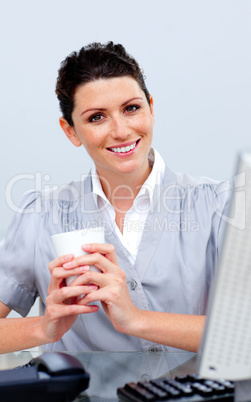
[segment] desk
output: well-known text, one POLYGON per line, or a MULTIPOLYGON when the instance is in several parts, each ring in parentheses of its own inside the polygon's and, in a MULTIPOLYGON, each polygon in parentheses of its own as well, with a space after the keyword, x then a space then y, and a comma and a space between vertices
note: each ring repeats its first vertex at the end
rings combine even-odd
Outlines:
MULTIPOLYGON (((196 372, 196 355, 190 352, 180 351, 175 352, 170 352, 86 352, 70 353, 80 360, 90 375, 90 385, 84 394, 81 394, 76 401, 108 402, 113 402, 117 401, 117 388, 125 386, 125 383, 133 381, 146 380, 163 376, 168 376, 173 377, 179 374, 184 374, 196 372)), ((24 351, 0 355, 0 370, 7 369, 26 364, 34 357, 38 356, 42 352, 32 351, 24 351)))

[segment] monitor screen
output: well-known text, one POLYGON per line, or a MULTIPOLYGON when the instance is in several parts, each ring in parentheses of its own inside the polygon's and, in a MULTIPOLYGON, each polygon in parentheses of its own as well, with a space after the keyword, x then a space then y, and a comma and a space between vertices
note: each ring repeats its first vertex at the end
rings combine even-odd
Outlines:
POLYGON ((237 166, 233 180, 233 186, 230 205, 227 216, 222 216, 225 226, 224 236, 214 280, 211 286, 206 323, 199 353, 199 364, 198 371, 201 376, 214 379, 223 378, 236 381, 240 380, 251 379, 251 152, 241 152, 238 157, 237 166))

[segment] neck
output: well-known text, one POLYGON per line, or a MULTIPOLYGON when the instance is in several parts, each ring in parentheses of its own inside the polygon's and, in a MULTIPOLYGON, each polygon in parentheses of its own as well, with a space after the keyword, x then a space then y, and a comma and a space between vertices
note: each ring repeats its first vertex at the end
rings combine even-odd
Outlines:
POLYGON ((144 172, 135 172, 131 174, 118 173, 114 174, 110 172, 106 175, 102 174, 101 176, 97 168, 97 172, 99 176, 102 188, 107 198, 111 204, 115 209, 125 213, 130 209, 132 205, 134 200, 139 192, 142 186, 148 177, 151 172, 152 168, 148 164, 146 169, 144 169, 144 172))

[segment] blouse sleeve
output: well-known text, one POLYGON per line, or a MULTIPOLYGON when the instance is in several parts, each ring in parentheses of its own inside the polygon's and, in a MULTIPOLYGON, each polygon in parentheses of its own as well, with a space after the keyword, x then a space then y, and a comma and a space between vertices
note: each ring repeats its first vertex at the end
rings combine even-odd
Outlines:
POLYGON ((37 295, 37 291, 35 282, 34 267, 34 260, 39 220, 40 196, 35 192, 28 192, 23 197, 20 204, 18 213, 15 213, 4 240, 0 242, 0 299, 3 303, 23 316, 26 316, 34 303, 37 295))
POLYGON ((224 182, 220 184, 217 188, 215 192, 215 208, 216 214, 218 217, 219 224, 218 225, 218 231, 217 235, 218 239, 217 244, 217 250, 220 255, 221 252, 225 233, 227 226, 229 211, 231 200, 232 191, 229 180, 228 182, 224 182))

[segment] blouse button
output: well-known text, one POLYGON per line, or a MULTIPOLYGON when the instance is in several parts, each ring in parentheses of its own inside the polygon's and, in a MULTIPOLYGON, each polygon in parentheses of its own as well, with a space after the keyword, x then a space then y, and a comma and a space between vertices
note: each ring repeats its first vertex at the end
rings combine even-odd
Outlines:
POLYGON ((130 286, 132 290, 136 290, 135 289, 137 286, 137 282, 134 280, 133 279, 130 283, 130 286))
POLYGON ((158 347, 150 347, 149 350, 149 352, 154 353, 154 352, 158 352, 159 348, 158 350, 158 347))
POLYGON ((141 380, 144 381, 148 381, 152 378, 147 374, 143 374, 141 377, 141 380))

